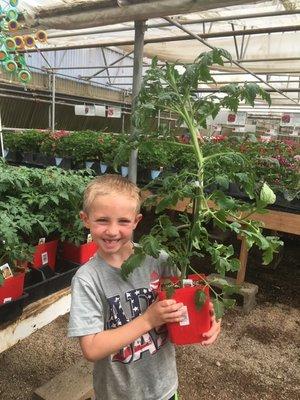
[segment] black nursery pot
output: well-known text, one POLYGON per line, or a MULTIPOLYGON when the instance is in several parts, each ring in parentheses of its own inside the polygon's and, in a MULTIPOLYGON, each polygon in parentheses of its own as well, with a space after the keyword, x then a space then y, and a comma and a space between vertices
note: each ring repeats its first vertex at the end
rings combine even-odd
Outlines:
POLYGON ((0 305, 0 324, 3 323, 16 320, 22 313, 24 307, 24 303, 28 296, 29 295, 25 292, 22 296, 17 299, 11 301, 7 303, 0 305))

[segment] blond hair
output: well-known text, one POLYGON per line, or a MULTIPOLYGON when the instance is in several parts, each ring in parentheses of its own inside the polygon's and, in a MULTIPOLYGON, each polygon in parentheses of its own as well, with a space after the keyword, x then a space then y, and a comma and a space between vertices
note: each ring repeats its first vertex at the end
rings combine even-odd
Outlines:
POLYGON ((89 212, 91 205, 97 196, 113 194, 122 194, 132 198, 132 200, 136 202, 136 211, 139 212, 141 203, 141 197, 139 188, 133 183, 127 179, 119 175, 113 174, 107 174, 105 175, 96 177, 88 184, 86 188, 84 193, 83 204, 83 210, 86 214, 89 212))

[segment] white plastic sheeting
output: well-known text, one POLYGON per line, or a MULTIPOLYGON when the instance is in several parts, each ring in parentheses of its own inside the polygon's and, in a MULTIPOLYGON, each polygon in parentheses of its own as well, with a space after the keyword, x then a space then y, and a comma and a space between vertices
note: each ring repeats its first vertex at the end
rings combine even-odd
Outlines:
MULTIPOLYGON (((173 16, 180 22, 198 20, 210 22, 183 25, 194 33, 204 36, 210 45, 223 48, 229 51, 235 59, 240 60, 241 65, 256 73, 265 73, 261 77, 266 80, 270 80, 279 89, 299 89, 300 63, 300 0, 269 1, 251 2, 241 5, 242 1, 206 1, 206 9, 222 3, 222 8, 173 16), (264 17, 263 13, 284 12, 295 8, 299 13, 264 17), (237 31, 252 30, 246 35, 230 36, 233 30, 237 31), (265 33, 255 34, 256 29, 270 29, 265 33), (258 14, 261 16, 249 18, 250 14, 258 14), (278 28, 278 32, 272 33, 272 29, 278 28), (216 21, 223 18, 227 20, 216 21), (240 5, 231 6, 235 3, 240 5)), ((39 22, 51 17, 51 9, 54 13, 52 19, 61 12, 65 14, 65 28, 70 29, 69 19, 77 20, 78 24, 71 24, 73 29, 83 25, 90 26, 92 22, 81 21, 81 17, 91 7, 97 5, 100 9, 107 10, 114 7, 116 11, 143 2, 132 0, 118 0, 112 1, 86 0, 19 0, 19 7, 26 13, 26 20, 35 25, 39 22), (39 19, 34 21, 36 15, 39 19)), ((118 31, 119 28, 129 27, 133 28, 133 22, 126 22, 98 28, 96 19, 92 23, 96 27, 81 31, 81 35, 71 36, 61 36, 67 32, 60 30, 47 30, 49 37, 47 45, 38 44, 38 48, 64 48, 80 46, 116 46, 127 52, 133 50, 134 30, 118 31), (115 29, 115 32, 107 32, 115 29)), ((192 62, 199 53, 208 50, 205 45, 195 40, 166 41, 166 38, 188 35, 175 26, 165 26, 160 28, 149 28, 145 34, 146 44, 144 50, 145 56, 151 58, 156 55, 162 60, 167 61, 192 62), (157 43, 146 43, 153 39, 162 40, 157 43)), ((233 72, 231 75, 221 75, 215 78, 218 82, 245 81, 256 80, 247 74, 235 74, 242 71, 235 65, 225 64, 220 70, 233 72)), ((148 25, 165 23, 163 19, 157 18, 146 21, 148 25)), ((285 98, 275 92, 272 96, 279 103, 287 102, 285 98)), ((287 94, 299 102, 299 93, 292 92, 287 94)), ((166 0, 159 3, 171 3, 166 0)))

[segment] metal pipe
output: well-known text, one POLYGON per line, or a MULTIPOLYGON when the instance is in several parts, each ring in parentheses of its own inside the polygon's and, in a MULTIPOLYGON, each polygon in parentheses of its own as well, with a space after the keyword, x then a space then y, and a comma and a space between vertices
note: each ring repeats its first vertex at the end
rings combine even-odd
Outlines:
POLYGON ((1 109, 0 110, 0 135, 1 151, 1 157, 5 158, 4 157, 4 148, 3 137, 2 128, 2 124, 1 109))
MULTIPOLYGON (((299 61, 300 57, 278 57, 276 58, 270 58, 248 59, 237 59, 234 61, 241 63, 263 62, 270 62, 291 61, 299 61)), ((90 69, 106 68, 105 66, 101 66, 97 65, 99 66, 87 66, 65 67, 57 67, 53 68, 52 66, 51 71, 64 70, 88 69, 90 69)), ((112 66, 112 65, 107 67, 108 69, 113 68, 113 69, 124 68, 133 68, 133 64, 131 65, 125 65, 115 66, 117 65, 112 66)), ((143 68, 147 69, 151 67, 151 65, 144 65, 145 66, 143 68)), ((158 63, 158 66, 165 66, 165 63, 158 63)), ((231 61, 226 61, 225 59, 224 64, 231 63, 231 61)), ((44 70, 49 71, 50 69, 46 68, 41 69, 44 70)), ((187 64, 192 64, 190 63, 184 63, 187 64)), ((180 62, 177 64, 181 64, 180 62)))
MULTIPOLYGON (((239 51, 238 47, 237 40, 236 36, 233 36, 234 42, 236 53, 236 55, 238 59, 240 58, 239 51)), ((232 31, 235 32, 235 28, 233 23, 231 23, 232 31)))
MULTIPOLYGON (((289 97, 279 90, 273 87, 273 86, 266 82, 261 78, 260 77, 238 63, 234 61, 232 61, 232 63, 249 74, 253 76, 262 83, 266 84, 267 86, 288 99, 294 103, 298 105, 298 102, 297 102, 293 99, 289 97)), ((192 37, 196 39, 211 49, 215 48, 206 41, 197 35, 185 28, 181 25, 168 17, 164 18, 164 19, 185 32, 192 37)))
MULTIPOLYGON (((271 87, 263 89, 267 92, 274 93, 276 93, 275 92, 280 94, 281 95, 285 95, 282 93, 287 92, 292 92, 290 93, 296 92, 298 93, 300 89, 298 88, 282 88, 284 89, 270 88, 271 87)), ((201 93, 221 92, 222 92, 222 87, 218 88, 200 88, 194 91, 194 92, 201 93)), ((295 102, 294 99, 284 96, 285 97, 294 102, 295 102)), ((296 101, 296 104, 300 106, 300 103, 299 105, 296 101)))
MULTIPOLYGON (((67 67, 59 67, 51 68, 51 71, 62 70, 67 70, 86 69, 102 69, 106 68, 110 69, 111 68, 115 69, 122 68, 133 68, 133 64, 131 65, 115 65, 103 66, 99 65, 95 66, 85 66, 67 67)), ((158 63, 158 66, 165 66, 165 63, 158 63)), ((148 68, 151 66, 149 65, 144 65, 143 68, 148 68)), ((49 69, 45 68, 43 69, 47 70, 49 69)))
MULTIPOLYGON (((261 13, 256 13, 244 15, 239 14, 226 17, 219 17, 199 19, 179 22, 183 25, 202 24, 213 22, 217 22, 238 20, 269 17, 300 14, 300 10, 290 10, 288 11, 280 11, 261 13)), ((116 32, 134 31, 134 26, 131 27, 109 28, 90 28, 71 30, 59 32, 49 33, 48 36, 49 39, 54 38, 77 36, 89 34, 109 33, 116 32)), ((153 29, 167 27, 169 26, 169 23, 157 23, 155 24, 148 24, 146 29, 153 29)))
POLYGON ((55 74, 52 74, 52 114, 51 127, 53 133, 55 130, 55 82, 56 78, 55 74))
MULTIPOLYGON (((25 23, 30 27, 43 26, 48 29, 66 29, 75 27, 80 28, 85 28, 97 26, 101 26, 126 22, 131 21, 142 21, 151 18, 159 18, 163 16, 181 14, 214 9, 224 6, 224 0, 165 0, 163 1, 155 1, 143 2, 140 4, 130 4, 123 7, 118 7, 114 6, 106 8, 102 8, 93 2, 89 5, 77 12, 71 13, 65 8, 55 8, 55 15, 53 15, 53 7, 48 7, 48 12, 52 11, 52 16, 43 18, 43 12, 45 16, 45 10, 41 9, 41 11, 29 16, 25 15, 25 23)), ((235 5, 240 5, 249 4, 249 1, 243 0, 226 0, 226 6, 235 5)))
MULTIPOLYGON (((143 59, 144 37, 146 26, 145 21, 135 21, 135 33, 134 56, 133 80, 132 87, 132 116, 136 110, 137 102, 137 98, 140 91, 142 85, 143 59)), ((129 172, 128 176, 129 180, 135 183, 137 182, 137 164, 138 150, 134 148, 131 152, 129 162, 129 172)), ((136 133, 136 132, 131 119, 130 133, 133 137, 136 133)))
MULTIPOLYGON (((131 52, 127 53, 121 57, 110 64, 110 66, 112 66, 121 61, 127 57, 129 57, 133 52, 134 51, 129 51, 131 52)), ((101 73, 109 68, 109 66, 105 66, 105 67, 96 73, 90 76, 92 77, 88 78, 90 79, 97 76, 97 75, 101 73)))
MULTIPOLYGON (((262 28, 241 30, 220 32, 206 33, 200 33, 201 38, 205 39, 214 38, 219 38, 235 36, 256 35, 276 33, 289 32, 300 31, 300 25, 295 25, 293 26, 285 26, 266 28, 262 28)), ((77 49, 84 48, 88 48, 116 46, 134 45, 134 40, 130 39, 132 40, 115 41, 103 43, 96 42, 98 43, 83 44, 85 43, 80 44, 64 46, 58 46, 46 47, 42 48, 43 52, 47 51, 62 50, 77 49)), ((144 40, 144 45, 148 44, 165 42, 182 41, 187 40, 191 40, 190 36, 183 35, 185 36, 173 36, 154 38, 144 40)), ((32 48, 33 49, 19 50, 19 53, 23 53, 25 52, 29 53, 38 51, 36 49, 32 48)), ((170 19, 170 21, 175 22, 175 21, 170 19)))

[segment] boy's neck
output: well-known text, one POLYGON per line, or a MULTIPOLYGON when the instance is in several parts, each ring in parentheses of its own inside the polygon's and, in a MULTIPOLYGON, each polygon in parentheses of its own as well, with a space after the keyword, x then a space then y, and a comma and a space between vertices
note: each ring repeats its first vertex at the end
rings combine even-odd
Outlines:
POLYGON ((125 246, 123 246, 121 250, 117 253, 113 254, 102 253, 100 247, 98 250, 98 255, 108 264, 113 267, 117 268, 121 268, 122 264, 128 259, 131 254, 133 254, 133 247, 134 247, 132 242, 128 242, 125 246))

